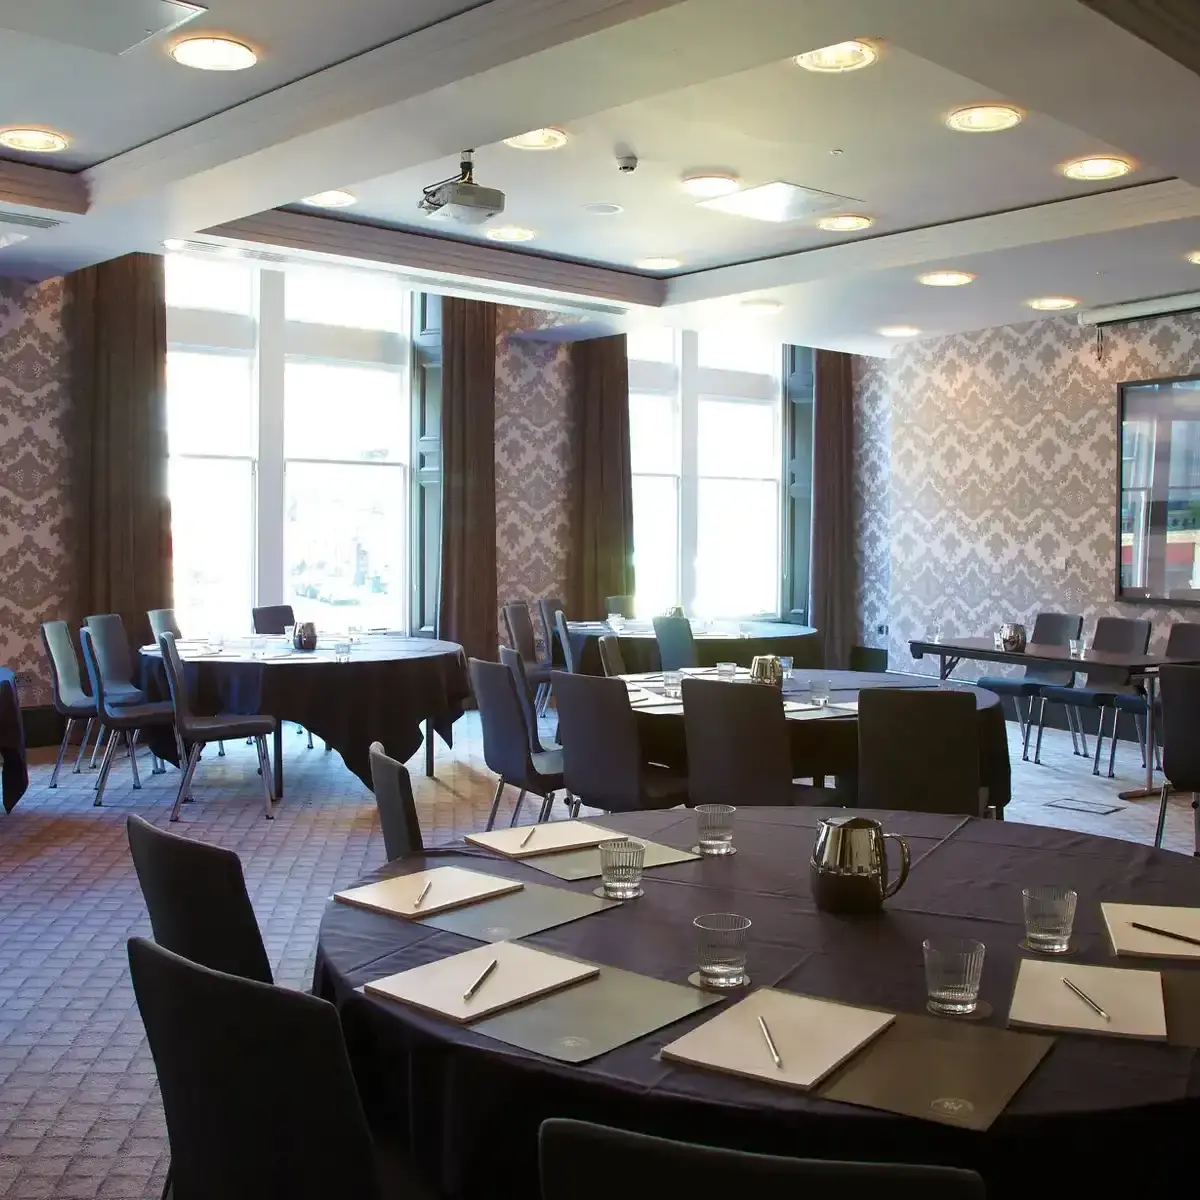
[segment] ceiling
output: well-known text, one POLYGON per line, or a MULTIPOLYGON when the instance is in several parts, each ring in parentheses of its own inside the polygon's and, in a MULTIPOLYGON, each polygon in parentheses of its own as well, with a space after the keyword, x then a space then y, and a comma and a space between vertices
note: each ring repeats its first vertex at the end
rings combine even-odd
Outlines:
MULTIPOLYGON (((1188 68, 1200 27, 1175 0, 811 0, 488 0, 342 0, 217 0, 185 30, 230 33, 262 52, 251 71, 218 75, 179 68, 165 53, 173 35, 157 36, 118 56, 24 33, 0 36, 0 123, 54 126, 73 138, 66 155, 0 162, 0 208, 62 221, 0 251, 0 271, 34 279, 199 232, 206 241, 387 264, 423 282, 603 313, 609 325, 741 326, 783 340, 879 354, 892 348, 877 328, 900 322, 934 335, 1033 318, 1030 296, 1067 293, 1089 306, 1200 289, 1200 269, 1183 258, 1200 247, 1200 142, 1190 130, 1200 103, 1200 77, 1188 68), (706 168, 734 172, 748 186, 780 179, 847 197, 846 208, 875 218, 866 234, 824 234, 811 219, 773 225, 702 209, 678 186, 681 174, 706 168), (503 221, 536 229, 535 241, 502 248, 472 229, 448 238, 415 210, 422 186, 453 174, 460 147, 476 146, 476 179, 508 193, 503 221), (883 51, 876 66, 844 75, 818 76, 794 67, 791 55, 856 36, 876 39, 883 51), (956 135, 942 124, 950 109, 992 98, 1018 104, 1027 114, 1019 128, 994 135, 956 135), (1055 170, 1065 159, 1109 152, 1131 157, 1137 169, 1114 184, 1080 185, 1055 170), (334 215, 274 211, 329 187, 350 187, 360 202, 334 215), (556 152, 516 152, 501 139, 546 124, 567 130, 569 143, 556 152), (942 266, 978 274, 966 289, 923 288, 915 275, 942 266), (645 256, 675 256, 684 265, 658 278, 633 267, 645 256), (636 172, 617 172, 617 148, 638 155, 636 172), (617 216, 590 216, 584 204, 621 204, 617 216), (778 312, 749 311, 741 301, 770 297, 778 312)), ((31 5, 78 5, 81 0, 5 0, 0 25, 31 5)))

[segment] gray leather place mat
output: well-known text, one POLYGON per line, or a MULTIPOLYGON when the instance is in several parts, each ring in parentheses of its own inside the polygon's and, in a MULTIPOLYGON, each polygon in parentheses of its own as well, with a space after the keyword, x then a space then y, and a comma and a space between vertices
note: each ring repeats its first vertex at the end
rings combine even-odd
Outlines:
MULTIPOLYGON (((563 880, 572 881, 601 877, 599 848, 593 847, 582 849, 544 855, 525 860, 526 865, 535 867, 563 880)), ((699 859, 699 854, 634 837, 645 845, 644 869, 699 859)))
POLYGON ((563 1062, 581 1064, 721 1001, 723 996, 609 967, 602 967, 598 977, 472 1025, 472 1031, 563 1062))
POLYGON ((494 942, 519 939, 593 914, 615 906, 618 902, 547 886, 527 883, 520 891, 425 918, 420 923, 485 942, 494 942))

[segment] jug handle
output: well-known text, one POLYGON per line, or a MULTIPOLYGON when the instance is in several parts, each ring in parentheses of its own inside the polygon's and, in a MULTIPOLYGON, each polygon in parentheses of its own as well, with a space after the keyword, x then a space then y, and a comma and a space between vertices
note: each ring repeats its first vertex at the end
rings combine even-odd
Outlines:
POLYGON ((884 892, 884 899, 888 898, 895 894, 904 884, 909 874, 911 863, 909 847, 902 836, 885 832, 883 836, 885 840, 889 839, 894 840, 898 843, 901 855, 900 872, 897 878, 884 892))

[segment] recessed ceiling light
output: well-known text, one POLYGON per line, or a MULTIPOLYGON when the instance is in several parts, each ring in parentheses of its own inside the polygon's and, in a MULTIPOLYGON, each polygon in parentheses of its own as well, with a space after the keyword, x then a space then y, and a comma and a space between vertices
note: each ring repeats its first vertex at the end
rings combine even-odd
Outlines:
POLYGON ((604 202, 596 202, 583 205, 583 211, 591 215, 604 216, 610 216, 619 214, 624 211, 623 207, 617 204, 604 202))
POLYGON ((504 225, 487 230, 486 235, 488 239, 501 242, 525 242, 533 239, 536 235, 534 230, 523 227, 511 225, 504 225))
POLYGON ((949 270, 939 270, 923 273, 917 277, 919 282, 927 286, 938 287, 955 287, 969 284, 975 280, 976 276, 972 273, 964 271, 951 269, 949 270))
POLYGON ((765 312, 776 311, 780 310, 783 306, 781 301, 767 297, 745 299, 741 303, 742 308, 765 312))
POLYGON ((907 325, 891 325, 878 328, 878 333, 883 336, 891 338, 904 338, 913 337, 919 335, 921 330, 916 327, 907 325))
POLYGON ((1062 311, 1075 307, 1080 303, 1077 299, 1059 296, 1052 296, 1032 299, 1026 302, 1029 307, 1039 311, 1062 311))
POLYGON ((654 271, 675 269, 683 265, 680 259, 669 257, 649 257, 638 260, 635 265, 638 269, 654 271))
POLYGON ((340 208, 349 206, 357 203, 357 196, 347 191, 339 189, 333 189, 302 198, 302 203, 313 207, 340 208))
POLYGON ((186 248, 186 240, 169 238, 164 240, 162 244, 165 249, 169 251, 180 251, 186 248))
POLYGON ((1114 156, 1096 156, 1078 159, 1064 164, 1059 168, 1064 177, 1084 181, 1102 181, 1121 177, 1132 171, 1132 164, 1129 160, 1114 156))
POLYGON ((820 213, 835 212, 859 201, 804 187, 782 180, 777 180, 699 201, 696 206, 736 216, 774 223, 782 223, 811 218, 820 213))
POLYGON ((1190 252, 1186 255, 1187 261, 1200 266, 1200 250, 1190 252))
POLYGON ((824 73, 842 73, 859 69, 872 65, 878 59, 878 51, 872 44, 859 40, 849 40, 798 55, 792 60, 796 65, 813 72, 824 73))
POLYGON ((820 218, 817 223, 820 229, 830 232, 855 232, 867 229, 873 224, 873 219, 868 216, 860 214, 841 214, 820 218))
POLYGON ((0 144, 17 151, 32 153, 54 153, 64 151, 70 143, 65 136, 54 131, 34 128, 10 128, 0 132, 0 144))
POLYGON ((692 195, 703 198, 724 196, 738 191, 740 187, 740 180, 732 174, 713 172, 697 172, 683 177, 681 183, 685 191, 692 195))
POLYGON ((257 61, 257 53, 247 45, 229 38, 212 36, 185 38, 170 48, 171 57, 181 65, 197 69, 213 71, 237 71, 252 67, 257 61))
POLYGON ((946 119, 946 124, 953 130, 967 133, 998 132, 1012 128, 1019 124, 1023 118, 1022 111, 1010 105, 994 104, 978 104, 964 107, 954 111, 946 119))
POLYGON ((535 129, 519 135, 504 139, 504 144, 512 148, 535 151, 555 150, 565 145, 568 140, 568 135, 560 129, 551 127, 535 129))

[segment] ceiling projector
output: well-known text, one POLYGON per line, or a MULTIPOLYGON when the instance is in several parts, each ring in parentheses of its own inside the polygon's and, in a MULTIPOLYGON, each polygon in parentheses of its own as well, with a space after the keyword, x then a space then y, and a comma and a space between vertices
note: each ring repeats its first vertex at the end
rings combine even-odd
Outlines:
POLYGON ((505 195, 501 190, 476 185, 473 175, 473 150, 461 151, 460 172, 458 176, 425 187, 418 206, 430 220, 470 225, 481 224, 505 211, 505 195))

